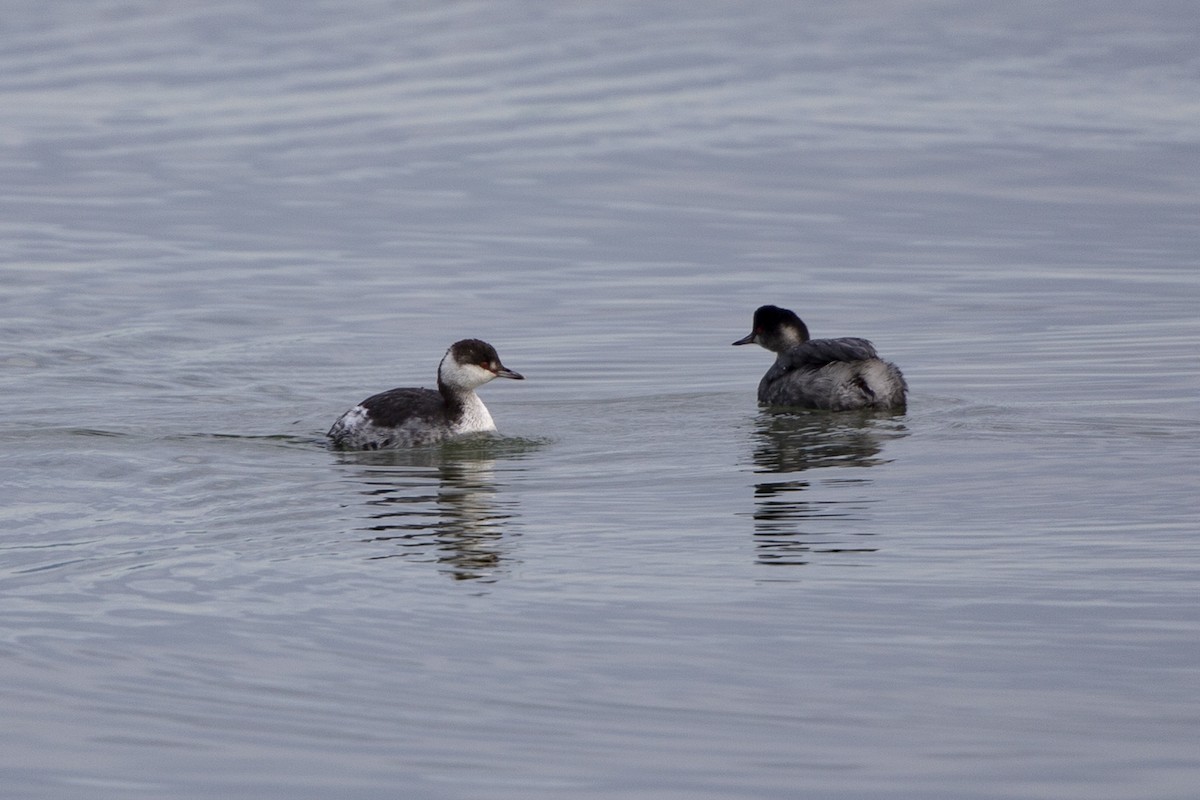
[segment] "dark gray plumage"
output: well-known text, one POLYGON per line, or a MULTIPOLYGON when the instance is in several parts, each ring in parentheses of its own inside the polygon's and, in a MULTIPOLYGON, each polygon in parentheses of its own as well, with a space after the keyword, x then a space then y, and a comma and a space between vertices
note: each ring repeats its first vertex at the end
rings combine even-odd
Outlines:
POLYGON ((755 311, 752 333, 732 344, 739 345, 755 343, 777 354, 776 361, 761 380, 758 389, 758 401, 769 405, 802 407, 837 411, 859 409, 904 410, 906 402, 907 385, 900 370, 892 363, 880 359, 872 343, 862 338, 810 339, 807 327, 793 311, 765 304, 755 311))

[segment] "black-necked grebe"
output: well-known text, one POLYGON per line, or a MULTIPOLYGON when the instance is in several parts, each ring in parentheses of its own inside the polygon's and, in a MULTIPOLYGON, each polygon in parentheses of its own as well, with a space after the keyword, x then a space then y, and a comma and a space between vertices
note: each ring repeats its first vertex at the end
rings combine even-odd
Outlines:
POLYGON ((479 339, 466 339, 453 343, 438 366, 437 391, 424 388, 397 388, 371 396, 346 412, 334 423, 327 435, 335 447, 350 450, 395 449, 433 444, 454 436, 496 429, 492 417, 474 390, 498 377, 522 380, 522 375, 503 366, 494 347, 479 339))
POLYGON ((776 361, 761 380, 758 389, 758 402, 769 405, 793 406, 837 411, 859 409, 904 410, 906 403, 906 383, 899 369, 893 364, 880 359, 872 343, 860 338, 811 339, 804 323, 793 311, 765 304, 755 311, 752 333, 731 344, 740 345, 755 343, 777 354, 776 361))

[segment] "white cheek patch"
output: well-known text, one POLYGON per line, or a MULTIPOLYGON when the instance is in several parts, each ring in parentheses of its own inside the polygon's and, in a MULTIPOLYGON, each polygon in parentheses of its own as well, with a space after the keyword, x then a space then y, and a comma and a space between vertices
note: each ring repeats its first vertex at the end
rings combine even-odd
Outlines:
POLYGON ((450 385, 473 389, 490 381, 496 377, 494 373, 476 364, 448 364, 443 367, 442 375, 443 381, 450 385))

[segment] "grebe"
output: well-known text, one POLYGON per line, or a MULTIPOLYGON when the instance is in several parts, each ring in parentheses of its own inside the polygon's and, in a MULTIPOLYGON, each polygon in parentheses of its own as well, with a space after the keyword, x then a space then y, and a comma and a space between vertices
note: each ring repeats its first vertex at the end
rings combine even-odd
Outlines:
POLYGON ((906 383, 900 370, 893 364, 880 359, 872 343, 862 338, 810 339, 806 325, 793 311, 765 304, 754 313, 752 332, 732 345, 757 344, 777 354, 776 361, 761 380, 758 389, 758 402, 769 405, 793 406, 837 411, 859 409, 904 410, 906 403, 906 383))
POLYGON ((503 366, 494 347, 479 339, 466 339, 453 343, 438 366, 437 390, 422 388, 397 388, 371 396, 346 412, 335 422, 327 434, 334 446, 341 449, 356 450, 396 449, 433 444, 458 435, 497 429, 491 415, 474 390, 497 377, 524 380, 522 375, 503 366))

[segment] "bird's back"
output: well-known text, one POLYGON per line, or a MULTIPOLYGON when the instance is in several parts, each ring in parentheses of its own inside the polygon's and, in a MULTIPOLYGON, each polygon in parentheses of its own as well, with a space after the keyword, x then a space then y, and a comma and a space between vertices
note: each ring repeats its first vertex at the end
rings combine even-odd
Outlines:
POLYGON ((334 423, 327 435, 336 447, 347 449, 374 449, 411 446, 432 443, 445 438, 451 432, 447 420, 446 402, 440 392, 423 388, 397 388, 373 395, 346 412, 334 423))
POLYGON ((782 352, 760 382, 757 396, 760 402, 771 405, 803 407, 836 411, 858 409, 904 409, 906 384, 900 370, 894 365, 879 358, 873 345, 865 339, 847 338, 810 340, 782 352))

